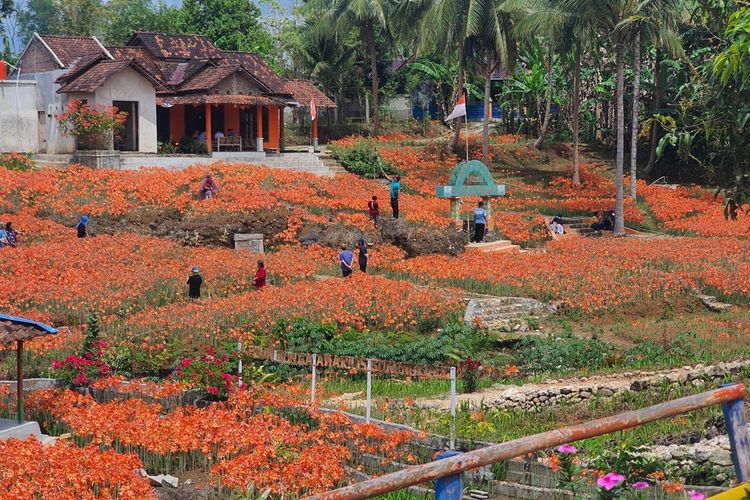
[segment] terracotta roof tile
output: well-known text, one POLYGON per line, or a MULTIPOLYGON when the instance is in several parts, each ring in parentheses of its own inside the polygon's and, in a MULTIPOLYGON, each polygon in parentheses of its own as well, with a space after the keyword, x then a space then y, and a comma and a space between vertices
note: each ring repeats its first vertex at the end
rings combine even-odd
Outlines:
POLYGON ((333 108, 337 106, 328 96, 315 86, 312 82, 304 80, 286 80, 284 88, 287 94, 291 94, 295 101, 304 107, 309 107, 311 101, 314 96, 316 107, 323 108, 333 108))
POLYGON ((39 35, 42 39, 50 48, 66 67, 71 67, 76 61, 85 56, 89 56, 92 54, 99 54, 103 53, 101 46, 91 37, 60 36, 54 35, 39 35))
POLYGON ((63 93, 80 92, 89 93, 93 92, 103 84, 109 77, 130 65, 130 61, 102 61, 83 72, 66 83, 57 91, 63 93))
POLYGON ((218 48, 204 35, 171 35, 155 33, 140 32, 135 34, 128 45, 142 45, 148 49, 154 57, 165 59, 196 59, 219 58, 221 54, 218 48))
POLYGON ((160 61, 155 60, 150 54, 148 50, 143 47, 124 47, 114 46, 106 48, 116 60, 133 60, 139 64, 143 69, 147 71, 152 78, 164 85, 167 84, 169 77, 165 70, 165 65, 160 61))
POLYGON ((249 52, 227 51, 221 51, 222 58, 229 64, 240 64, 250 73, 254 76, 273 93, 284 93, 284 80, 277 75, 266 63, 261 57, 254 53, 249 52))
POLYGON ((241 70, 241 66, 237 65, 224 65, 222 66, 213 66, 207 67, 201 70, 183 84, 179 86, 178 91, 181 92, 204 91, 208 91, 223 80, 232 74, 241 70))

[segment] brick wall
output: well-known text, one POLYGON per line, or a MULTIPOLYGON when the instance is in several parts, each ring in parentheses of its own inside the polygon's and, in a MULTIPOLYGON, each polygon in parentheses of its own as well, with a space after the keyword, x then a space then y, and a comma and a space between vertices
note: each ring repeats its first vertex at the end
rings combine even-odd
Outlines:
POLYGON ((20 61, 20 70, 21 74, 37 73, 57 70, 60 68, 48 50, 43 46, 39 40, 34 38, 20 61))

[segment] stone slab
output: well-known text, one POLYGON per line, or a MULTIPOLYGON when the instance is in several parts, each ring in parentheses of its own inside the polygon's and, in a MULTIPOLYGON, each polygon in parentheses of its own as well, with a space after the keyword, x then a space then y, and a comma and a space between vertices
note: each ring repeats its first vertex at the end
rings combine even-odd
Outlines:
POLYGON ((234 235, 234 246, 235 250, 241 250, 256 253, 264 253, 264 249, 263 234, 245 234, 239 233, 234 235))
POLYGON ((14 419, 0 419, 0 440, 6 440, 12 438, 23 440, 32 435, 41 441, 42 435, 38 422, 33 421, 26 421, 20 424, 14 419))

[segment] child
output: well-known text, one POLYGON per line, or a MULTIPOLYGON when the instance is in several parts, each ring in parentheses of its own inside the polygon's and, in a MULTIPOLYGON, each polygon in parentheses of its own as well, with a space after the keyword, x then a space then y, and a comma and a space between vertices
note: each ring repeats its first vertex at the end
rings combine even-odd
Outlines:
POLYGON ((378 200, 377 196, 373 195, 371 200, 368 202, 368 206, 369 214, 374 223, 375 229, 378 229, 379 214, 380 216, 378 200))
POLYGON ((256 290, 260 290, 266 287, 266 271, 265 266, 263 260, 259 260, 257 264, 258 268, 257 269, 253 280, 253 284, 256 290))

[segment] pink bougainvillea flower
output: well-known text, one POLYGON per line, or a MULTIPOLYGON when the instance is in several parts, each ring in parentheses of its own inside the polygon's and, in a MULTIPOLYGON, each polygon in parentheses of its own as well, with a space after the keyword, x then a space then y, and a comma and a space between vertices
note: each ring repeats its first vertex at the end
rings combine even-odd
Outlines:
POLYGON ((218 392, 218 388, 213 386, 210 386, 206 388, 206 391, 210 394, 217 394, 218 392))
POLYGON ((705 496, 704 494, 696 491, 688 491, 687 494, 689 500, 704 500, 705 496))
POLYGON ((598 479, 597 482, 598 486, 599 486, 608 491, 609 491, 620 485, 625 479, 625 476, 614 472, 610 472, 603 477, 598 479))
POLYGON ((648 488, 650 486, 648 482, 643 481, 639 481, 632 484, 632 488, 640 490, 648 488))
POLYGON ((558 453, 565 454, 573 454, 577 452, 577 448, 576 447, 569 444, 564 444, 557 448, 558 453))

